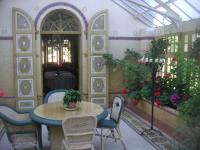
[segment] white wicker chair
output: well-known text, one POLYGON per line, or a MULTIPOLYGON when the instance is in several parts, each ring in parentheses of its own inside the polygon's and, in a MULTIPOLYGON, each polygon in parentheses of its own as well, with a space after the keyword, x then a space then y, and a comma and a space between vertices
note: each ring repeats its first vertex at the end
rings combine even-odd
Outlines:
POLYGON ((56 89, 58 90, 53 90, 47 93, 44 99, 44 103, 50 103, 60 101, 62 101, 64 96, 65 96, 65 92, 68 90, 64 89, 56 89))
POLYGON ((114 98, 111 110, 110 117, 109 119, 100 120, 98 123, 97 128, 100 128, 101 130, 101 142, 102 150, 104 145, 103 142, 103 137, 104 137, 106 141, 106 138, 112 138, 116 140, 114 141, 120 140, 125 150, 127 148, 122 140, 121 131, 120 133, 119 124, 120 120, 122 111, 123 110, 124 102, 124 98, 120 96, 118 96, 114 97, 114 98), (104 128, 107 132, 105 133, 103 133, 104 128))
POLYGON ((11 149, 14 150, 16 147, 24 145, 29 145, 33 146, 37 149, 39 149, 38 141, 38 137, 36 125, 33 123, 29 115, 29 113, 23 113, 18 111, 10 106, 0 105, 0 118, 2 119, 8 139, 11 144, 11 149))
POLYGON ((97 122, 97 121, 96 117, 92 116, 77 116, 75 117, 69 117, 63 120, 62 125, 64 136, 62 147, 62 150, 82 150, 89 149, 94 150, 94 145, 93 147, 95 133, 97 122))

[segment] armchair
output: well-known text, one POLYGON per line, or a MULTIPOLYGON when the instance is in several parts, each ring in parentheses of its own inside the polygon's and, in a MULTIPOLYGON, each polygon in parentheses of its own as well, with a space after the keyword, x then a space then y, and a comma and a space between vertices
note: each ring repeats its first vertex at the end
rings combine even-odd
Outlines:
POLYGON ((14 150, 17 146, 26 145, 28 144, 33 146, 37 149, 39 149, 38 141, 38 137, 36 125, 33 123, 30 117, 28 112, 20 112, 16 110, 16 109, 6 105, 0 105, 0 117, 2 120, 5 127, 5 131, 7 135, 8 139, 11 144, 11 146, 12 150, 14 150))

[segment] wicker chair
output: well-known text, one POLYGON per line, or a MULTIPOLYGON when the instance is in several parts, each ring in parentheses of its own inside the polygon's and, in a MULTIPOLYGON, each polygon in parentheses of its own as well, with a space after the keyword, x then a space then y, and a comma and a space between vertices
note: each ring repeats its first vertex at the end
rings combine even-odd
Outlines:
POLYGON ((36 125, 33 123, 30 117, 28 112, 20 112, 16 110, 16 109, 9 106, 4 105, 0 105, 0 118, 2 119, 8 139, 11 144, 11 148, 14 150, 17 146, 25 145, 29 145, 33 146, 37 149, 39 149, 38 141, 38 137, 36 125))
POLYGON ((55 89, 57 90, 53 90, 47 93, 44 99, 44 103, 49 103, 53 102, 62 101, 66 91, 68 90, 64 89, 55 89))
POLYGON ((64 136, 62 147, 62 150, 82 150, 89 149, 94 150, 94 145, 93 147, 95 133, 97 122, 97 121, 96 117, 92 116, 77 116, 75 117, 70 117, 63 120, 62 125, 64 136))
POLYGON ((101 130, 101 146, 103 146, 103 138, 104 136, 106 141, 106 138, 113 138, 116 140, 114 141, 121 140, 122 143, 124 148, 125 148, 125 146, 122 140, 121 139, 121 133, 119 129, 119 124, 123 107, 124 105, 124 101, 123 97, 119 96, 116 96, 113 101, 113 102, 109 119, 105 119, 98 122, 97 128, 100 128, 101 130), (105 133, 103 133, 104 128, 105 129, 108 131, 105 133))

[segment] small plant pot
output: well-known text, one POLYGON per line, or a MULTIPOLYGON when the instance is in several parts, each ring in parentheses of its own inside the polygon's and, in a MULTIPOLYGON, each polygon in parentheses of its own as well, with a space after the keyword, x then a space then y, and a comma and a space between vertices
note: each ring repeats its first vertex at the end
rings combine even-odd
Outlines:
POLYGON ((77 110, 78 108, 78 103, 72 102, 68 102, 70 103, 64 104, 64 109, 67 110, 77 110))

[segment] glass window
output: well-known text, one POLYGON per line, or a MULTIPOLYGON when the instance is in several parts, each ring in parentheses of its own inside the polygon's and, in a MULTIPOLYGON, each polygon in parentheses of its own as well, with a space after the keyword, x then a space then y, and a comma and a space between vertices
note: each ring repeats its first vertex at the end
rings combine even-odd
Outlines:
POLYGON ((158 5, 158 3, 156 1, 152 0, 143 0, 152 7, 154 7, 158 5))
POLYGON ((199 10, 200 6, 200 1, 198 0, 189 0, 191 1, 188 0, 189 3, 193 6, 199 10))
POLYGON ((46 54, 47 56, 47 60, 44 62, 53 64, 62 65, 64 63, 70 63, 72 62, 71 45, 70 41, 68 40, 63 40, 62 43, 55 43, 59 41, 55 41, 51 40, 53 41, 48 41, 48 45, 46 42, 47 46, 46 44, 47 50, 46 54), (49 44, 52 42, 53 42, 53 44, 49 44))
POLYGON ((168 51, 165 57, 166 57, 166 59, 163 66, 161 74, 162 74, 162 76, 166 73, 170 73, 170 70, 173 69, 173 65, 172 67, 171 64, 173 60, 174 52, 177 52, 178 48, 178 35, 169 35, 169 36, 165 38, 167 38, 169 42, 168 51))
POLYGON ((182 11, 183 9, 185 13, 186 13, 193 18, 197 18, 200 17, 200 14, 199 16, 198 12, 195 11, 192 7, 182 0, 183 1, 178 0, 180 1, 175 1, 175 4, 181 7, 182 11))
POLYGON ((153 21, 153 25, 154 24, 157 26, 162 26, 162 23, 160 22, 152 16, 149 14, 144 14, 145 17, 149 19, 147 20, 153 21))
POLYGON ((188 52, 188 42, 189 38, 187 34, 184 36, 184 52, 188 52))
POLYGON ((186 15, 174 5, 172 4, 170 4, 169 7, 173 10, 181 17, 183 21, 189 20, 190 18, 186 15))

